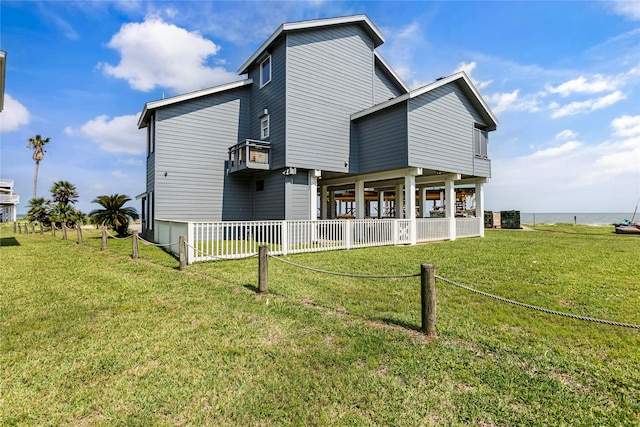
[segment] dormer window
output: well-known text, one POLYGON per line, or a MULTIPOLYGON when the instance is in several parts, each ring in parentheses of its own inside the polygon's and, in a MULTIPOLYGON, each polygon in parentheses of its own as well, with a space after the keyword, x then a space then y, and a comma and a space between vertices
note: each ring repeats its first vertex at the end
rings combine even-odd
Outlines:
POLYGON ((265 60, 261 62, 260 67, 260 86, 261 88, 267 84, 271 81, 271 56, 268 56, 265 60))

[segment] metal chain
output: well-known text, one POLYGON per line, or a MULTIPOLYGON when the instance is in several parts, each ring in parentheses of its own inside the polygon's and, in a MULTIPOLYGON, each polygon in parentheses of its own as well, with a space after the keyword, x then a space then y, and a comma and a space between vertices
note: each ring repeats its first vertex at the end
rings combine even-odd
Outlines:
POLYGON ((361 275, 355 274, 334 272, 312 268, 312 267, 305 266, 288 261, 277 257, 272 255, 268 255, 269 257, 280 261, 287 264, 312 271, 333 275, 350 277, 363 278, 390 279, 394 279, 415 277, 419 277, 420 273, 415 274, 403 275, 390 275, 386 276, 380 275, 361 275))
POLYGON ((461 288, 475 293, 501 301, 519 306, 536 310, 547 313, 566 317, 581 320, 605 324, 609 325, 640 329, 640 325, 631 324, 611 321, 582 316, 556 311, 543 308, 515 301, 511 300, 474 289, 457 283, 437 275, 436 278, 444 282, 461 288))

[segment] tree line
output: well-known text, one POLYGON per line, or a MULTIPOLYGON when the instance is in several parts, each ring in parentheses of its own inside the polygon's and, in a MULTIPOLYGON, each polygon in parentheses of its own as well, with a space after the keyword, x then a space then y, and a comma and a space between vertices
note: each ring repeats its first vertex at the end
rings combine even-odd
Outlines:
POLYGON ((92 202, 101 206, 103 208, 91 210, 88 215, 75 208, 75 204, 79 201, 79 194, 74 184, 63 180, 54 182, 50 190, 52 199, 37 198, 37 180, 39 164, 44 157, 44 146, 50 142, 50 138, 43 138, 39 134, 29 139, 28 147, 34 151, 32 158, 36 164, 34 180, 33 196, 28 205, 27 219, 31 222, 37 222, 46 226, 59 227, 63 225, 69 228, 74 228, 88 222, 104 225, 113 229, 120 238, 128 235, 130 221, 137 220, 139 216, 135 208, 123 206, 132 199, 126 195, 118 194, 97 196, 92 202))

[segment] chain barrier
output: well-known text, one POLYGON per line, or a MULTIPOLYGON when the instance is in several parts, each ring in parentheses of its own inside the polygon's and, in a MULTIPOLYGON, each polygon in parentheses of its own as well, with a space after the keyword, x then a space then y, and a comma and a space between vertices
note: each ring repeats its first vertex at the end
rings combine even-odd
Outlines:
POLYGON ((360 278, 383 279, 398 279, 405 278, 418 277, 422 274, 418 273, 416 274, 400 275, 363 275, 346 273, 334 272, 323 270, 297 264, 287 260, 282 259, 272 255, 268 255, 269 257, 290 265, 308 270, 326 274, 341 276, 360 278))
POLYGON ((539 311, 550 314, 581 320, 616 326, 640 329, 640 325, 617 322, 576 315, 547 309, 519 302, 500 297, 462 285, 437 275, 436 278, 441 281, 461 288, 496 300, 523 307, 539 311))

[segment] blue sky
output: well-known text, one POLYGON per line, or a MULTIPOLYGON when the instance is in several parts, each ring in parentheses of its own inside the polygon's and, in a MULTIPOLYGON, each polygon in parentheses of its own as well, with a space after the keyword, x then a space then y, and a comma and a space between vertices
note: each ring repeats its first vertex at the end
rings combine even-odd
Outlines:
POLYGON ((15 180, 16 192, 22 197, 18 212, 25 212, 32 194, 34 165, 27 142, 35 134, 52 138, 39 169, 38 196, 47 197, 53 181, 68 180, 77 186, 81 198, 77 206, 86 212, 98 207, 90 202, 98 195, 120 193, 134 197, 145 190, 145 133, 137 129, 137 117, 146 102, 241 79, 236 70, 281 23, 366 13, 387 39, 378 50, 412 89, 460 70, 466 71, 499 120, 498 130, 490 135, 489 155, 492 161, 492 179, 486 186, 485 204, 488 210, 520 210, 524 212, 632 212, 640 196, 640 1, 449 1, 417 2, 263 1, 257 2, 17 1, 1 0, 0 49, 7 51, 7 63, 4 111, 0 114, 0 177, 15 180))

